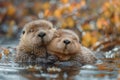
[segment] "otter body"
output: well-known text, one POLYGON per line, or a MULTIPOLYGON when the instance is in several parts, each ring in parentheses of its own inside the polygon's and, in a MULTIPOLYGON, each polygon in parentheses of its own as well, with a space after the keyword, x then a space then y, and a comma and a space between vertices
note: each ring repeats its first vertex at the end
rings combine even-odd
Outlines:
POLYGON ((53 27, 52 23, 48 21, 44 20, 36 20, 31 22, 30 22, 25 25, 23 29, 23 32, 20 39, 19 45, 17 47, 17 53, 16 58, 15 60, 19 62, 23 62, 32 61, 36 59, 38 57, 45 57, 46 55, 46 45, 52 40, 55 29, 53 27))
POLYGON ((78 65, 80 66, 86 64, 93 64, 95 63, 97 59, 90 50, 86 48, 81 45, 80 45, 78 36, 72 31, 70 30, 65 30, 61 29, 57 31, 54 36, 55 36, 50 43, 47 48, 48 49, 48 53, 53 55, 57 57, 58 59, 57 64, 68 65, 68 66, 71 65, 69 66, 74 65, 78 65))

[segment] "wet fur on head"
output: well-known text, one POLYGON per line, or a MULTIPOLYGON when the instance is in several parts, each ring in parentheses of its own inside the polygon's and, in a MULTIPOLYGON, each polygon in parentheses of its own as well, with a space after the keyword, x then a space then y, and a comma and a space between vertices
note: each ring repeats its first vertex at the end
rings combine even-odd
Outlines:
POLYGON ((48 22, 50 21, 40 20, 35 20, 37 21, 33 21, 28 23, 24 26, 23 33, 21 36, 20 42, 21 41, 20 43, 24 43, 25 45, 32 46, 36 46, 47 45, 52 39, 55 29, 53 27, 52 23, 48 22), (38 34, 41 32, 47 33, 46 34, 46 35, 43 39, 43 41, 39 36, 38 38, 38 34))
POLYGON ((56 29, 54 29, 52 23, 48 21, 44 20, 34 20, 36 21, 32 21, 26 24, 25 25, 23 29, 23 31, 21 35, 20 42, 17 48, 18 51, 20 51, 20 50, 24 52, 29 52, 33 51, 33 48, 37 50, 37 48, 40 52, 40 47, 44 47, 52 40, 54 33, 56 29), (46 36, 42 39, 37 35, 41 32, 47 33, 46 34, 46 36))
POLYGON ((64 64, 65 64, 66 66, 67 62, 71 64, 72 65, 79 65, 77 66, 81 65, 79 66, 86 64, 94 64, 97 60, 96 56, 93 54, 93 52, 85 47, 84 47, 79 43, 79 39, 77 35, 77 33, 76 35, 73 31, 69 30, 66 30, 60 29, 56 31, 54 35, 54 37, 50 43, 47 47, 48 51, 48 53, 58 58, 58 62, 57 66, 60 62, 60 65, 64 64), (64 40, 68 40, 71 42, 68 44, 67 45, 66 47, 66 43, 65 45, 64 40), (62 60, 62 64, 61 63, 62 60))
POLYGON ((71 55, 75 55, 75 54, 79 53, 80 49, 79 40, 79 36, 78 38, 77 33, 76 35, 73 31, 64 29, 60 29, 55 32, 53 40, 51 41, 47 48, 48 49, 48 53, 49 52, 52 54, 56 55, 60 58, 63 58, 67 60, 71 55), (68 40, 71 42, 67 45, 64 44, 64 40, 68 40))

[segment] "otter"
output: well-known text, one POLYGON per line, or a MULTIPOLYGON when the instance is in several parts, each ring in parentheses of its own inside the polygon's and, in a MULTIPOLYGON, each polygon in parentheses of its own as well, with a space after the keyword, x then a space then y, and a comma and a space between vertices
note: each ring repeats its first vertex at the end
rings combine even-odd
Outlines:
POLYGON ((17 52, 15 60, 17 62, 26 62, 30 61, 29 62, 33 61, 38 57, 46 57, 46 45, 52 40, 54 33, 54 31, 57 29, 53 28, 53 24, 50 22, 46 20, 35 20, 33 21, 32 21, 26 24, 25 25, 22 32, 21 36, 20 41, 17 47, 17 52))
POLYGON ((47 47, 48 53, 52 56, 50 56, 47 58, 52 60, 51 61, 56 61, 54 60, 51 59, 57 59, 55 60, 57 61, 53 64, 60 65, 70 66, 74 65, 81 66, 87 64, 93 64, 95 63, 97 59, 91 50, 88 49, 80 44, 78 35, 74 32, 70 30, 62 29, 60 29, 56 31, 54 37, 47 47), (55 58, 54 57, 55 55, 55 58))

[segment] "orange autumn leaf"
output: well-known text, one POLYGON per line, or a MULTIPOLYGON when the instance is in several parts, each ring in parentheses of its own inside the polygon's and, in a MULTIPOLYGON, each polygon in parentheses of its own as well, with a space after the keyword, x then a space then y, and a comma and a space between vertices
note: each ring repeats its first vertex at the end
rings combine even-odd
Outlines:
POLYGON ((90 24, 86 23, 87 24, 83 24, 82 27, 83 30, 91 30, 91 28, 90 24))
POLYGON ((62 17, 61 16, 61 9, 56 9, 54 13, 54 16, 58 18, 62 17))
POLYGON ((69 0, 59 0, 64 4, 68 3, 69 0))
POLYGON ((83 35, 82 40, 82 45, 87 46, 85 47, 89 47, 91 45, 90 41, 91 43, 91 37, 92 39, 90 32, 87 32, 83 35))
POLYGON ((66 19, 67 25, 70 29, 71 28, 75 27, 75 22, 72 17, 69 17, 66 19))
POLYGON ((95 45, 95 44, 98 40, 99 35, 96 33, 95 32, 94 36, 92 32, 87 32, 83 35, 82 40, 82 44, 87 47, 89 47, 95 45))
POLYGON ((51 15, 51 13, 49 9, 48 8, 46 11, 45 9, 44 16, 47 17, 51 15))
POLYGON ((71 16, 70 16, 66 18, 65 18, 63 22, 62 23, 61 28, 71 28, 75 27, 75 22, 71 16))
POLYGON ((15 14, 16 10, 15 5, 14 7, 11 3, 9 6, 8 4, 7 15, 9 16, 13 16, 15 14))
POLYGON ((82 3, 77 3, 76 6, 77 9, 80 9, 82 5, 80 4, 82 3))
POLYGON ((75 8, 75 4, 72 4, 68 7, 70 12, 72 12, 75 8))
POLYGON ((65 29, 67 27, 67 23, 65 22, 63 22, 61 26, 61 28, 65 29))
POLYGON ((114 15, 114 19, 113 20, 116 25, 119 24, 120 21, 120 17, 118 13, 115 13, 114 15))
POLYGON ((8 56, 10 52, 9 49, 3 49, 3 53, 7 56, 8 56))
POLYGON ((94 45, 95 45, 95 44, 98 40, 98 38, 97 37, 93 37, 91 41, 91 44, 94 45))
POLYGON ((98 29, 103 29, 104 26, 108 26, 108 22, 103 18, 100 18, 98 19, 96 24, 97 24, 98 29))
POLYGON ((105 11, 103 15, 108 18, 110 18, 112 14, 111 12, 107 10, 108 11, 105 11))
POLYGON ((102 7, 102 8, 104 11, 108 10, 109 6, 110 8, 110 3, 109 2, 105 2, 102 7))
POLYGON ((49 2, 45 2, 42 6, 44 10, 51 8, 50 7, 50 3, 49 2))
POLYGON ((82 7, 86 5, 86 0, 81 0, 80 3, 81 8, 82 7))

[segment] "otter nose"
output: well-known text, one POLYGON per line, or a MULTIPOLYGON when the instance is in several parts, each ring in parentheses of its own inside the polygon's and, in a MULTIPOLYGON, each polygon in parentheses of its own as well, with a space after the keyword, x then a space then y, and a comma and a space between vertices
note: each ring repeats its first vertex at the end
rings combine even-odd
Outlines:
POLYGON ((70 41, 69 40, 65 40, 63 41, 66 45, 70 43, 70 41))
POLYGON ((46 33, 42 32, 41 32, 37 35, 42 38, 46 35, 46 33))

